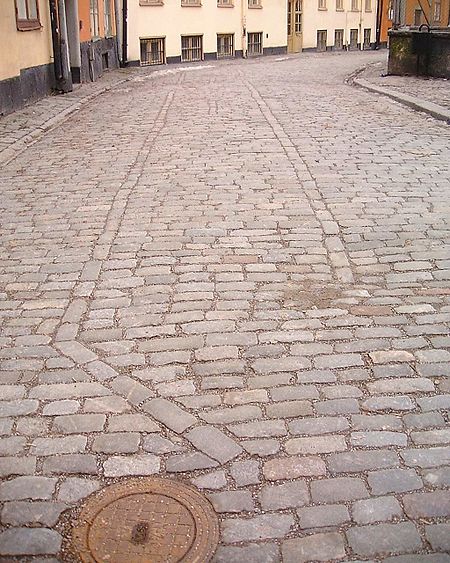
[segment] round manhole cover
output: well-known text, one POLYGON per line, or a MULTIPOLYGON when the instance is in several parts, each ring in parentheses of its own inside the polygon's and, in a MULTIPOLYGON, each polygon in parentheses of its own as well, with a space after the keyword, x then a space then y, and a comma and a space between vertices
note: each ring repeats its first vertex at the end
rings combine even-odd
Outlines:
POLYGON ((157 478, 141 480, 133 480, 108 487, 89 499, 83 508, 73 531, 73 546, 83 562, 95 563, 173 563, 177 562, 190 563, 196 562, 201 563, 209 561, 216 549, 219 537, 218 519, 209 501, 193 489, 183 484, 157 478))

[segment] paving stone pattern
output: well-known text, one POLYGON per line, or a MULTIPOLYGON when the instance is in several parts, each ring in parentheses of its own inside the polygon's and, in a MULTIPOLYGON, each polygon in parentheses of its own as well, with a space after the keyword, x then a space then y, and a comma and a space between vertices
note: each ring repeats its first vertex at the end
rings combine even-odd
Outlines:
POLYGON ((338 561, 448 562, 449 470, 450 346, 449 131, 444 124, 345 83, 345 77, 367 63, 380 61, 385 53, 309 54, 210 64, 156 74, 143 74, 95 98, 1 169, 0 410, 0 555, 6 560, 62 561, 59 516, 108 483, 129 476, 159 475, 193 484, 210 498, 221 520, 221 540, 215 562, 338 561))

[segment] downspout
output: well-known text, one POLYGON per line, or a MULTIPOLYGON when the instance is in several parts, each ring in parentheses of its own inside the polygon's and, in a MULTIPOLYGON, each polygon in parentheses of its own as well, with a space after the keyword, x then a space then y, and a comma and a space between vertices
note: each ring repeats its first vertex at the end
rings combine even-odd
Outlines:
POLYGON ((122 8, 122 55, 121 66, 123 67, 127 66, 128 62, 127 44, 128 38, 127 39, 128 23, 127 19, 128 15, 128 0, 122 0, 123 3, 122 8))
POLYGON ((114 8, 115 30, 115 34, 117 54, 117 57, 120 63, 121 55, 121 28, 120 15, 119 0, 114 0, 114 8))
POLYGON ((56 88, 59 89, 59 84, 62 78, 60 46, 59 33, 58 20, 57 13, 56 0, 49 0, 50 19, 51 25, 54 67, 55 83, 56 88))
POLYGON ((364 49, 364 43, 363 24, 363 4, 364 0, 360 0, 360 9, 359 26, 360 46, 360 50, 363 51, 364 49))
POLYGON ((242 54, 243 58, 247 58, 247 40, 246 17, 246 5, 248 1, 249 0, 241 0, 241 20, 242 40, 241 44, 242 48, 242 54))
POLYGON ((60 45, 61 67, 61 92, 69 92, 73 90, 69 57, 69 48, 66 17, 65 0, 58 0, 58 13, 60 33, 60 45))
POLYGON ((383 18, 383 11, 384 7, 383 4, 383 0, 377 0, 377 23, 376 34, 375 49, 379 49, 380 48, 381 40, 381 29, 383 18))

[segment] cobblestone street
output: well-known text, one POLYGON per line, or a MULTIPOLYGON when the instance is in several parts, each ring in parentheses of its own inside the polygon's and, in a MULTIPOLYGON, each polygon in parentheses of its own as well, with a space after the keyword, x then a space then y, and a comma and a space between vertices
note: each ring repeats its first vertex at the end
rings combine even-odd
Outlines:
POLYGON ((143 72, 92 100, 0 169, 0 330, 0 502, 1 508, 0 561, 71 562, 58 519, 70 520, 85 497, 127 476, 158 475, 192 484, 209 498, 220 517, 221 540, 214 563, 297 563, 311 561, 385 561, 389 563, 450 563, 450 536, 450 206, 450 137, 448 125, 343 81, 359 67, 385 59, 386 51, 273 57, 143 72))

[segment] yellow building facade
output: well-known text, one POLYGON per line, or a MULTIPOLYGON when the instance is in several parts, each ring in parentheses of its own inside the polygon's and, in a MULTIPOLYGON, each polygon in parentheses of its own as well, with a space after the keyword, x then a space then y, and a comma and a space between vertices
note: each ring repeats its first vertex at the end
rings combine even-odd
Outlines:
POLYGON ((8 113, 30 101, 40 98, 50 92, 54 82, 53 69, 53 54, 48 0, 1 0, 0 6, 0 115, 8 113))
POLYGON ((163 64, 167 62, 187 62, 230 57, 285 53, 287 48, 286 19, 286 0, 128 0, 128 64, 163 64))

